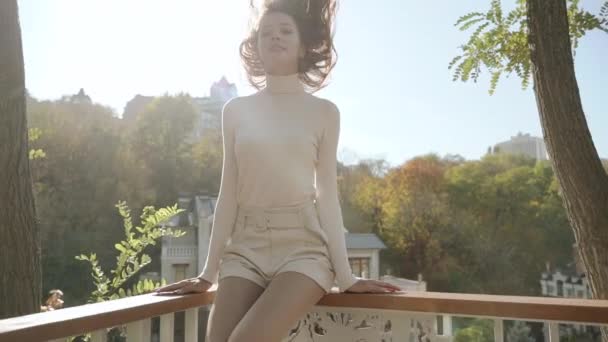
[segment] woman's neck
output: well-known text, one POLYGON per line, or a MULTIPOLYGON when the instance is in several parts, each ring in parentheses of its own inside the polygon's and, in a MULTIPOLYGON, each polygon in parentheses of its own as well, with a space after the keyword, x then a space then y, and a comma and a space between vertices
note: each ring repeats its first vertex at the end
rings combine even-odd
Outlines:
POLYGON ((293 74, 285 75, 276 75, 266 74, 266 86, 265 90, 270 93, 282 94, 289 93, 301 93, 306 92, 303 85, 299 78, 298 72, 293 74))

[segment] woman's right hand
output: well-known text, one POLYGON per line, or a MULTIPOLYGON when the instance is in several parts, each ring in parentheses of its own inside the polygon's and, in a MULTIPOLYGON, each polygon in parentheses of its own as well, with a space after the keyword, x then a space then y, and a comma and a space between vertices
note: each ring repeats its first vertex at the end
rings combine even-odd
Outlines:
POLYGON ((366 293, 385 293, 387 292, 392 293, 397 292, 404 293, 405 291, 398 286, 394 285, 390 283, 378 280, 370 279, 366 279, 358 278, 358 281, 349 288, 343 292, 366 293))
POLYGON ((153 291, 158 295, 180 295, 190 293, 203 293, 207 291, 212 285, 212 284, 205 280, 197 277, 182 280, 159 288, 153 291))

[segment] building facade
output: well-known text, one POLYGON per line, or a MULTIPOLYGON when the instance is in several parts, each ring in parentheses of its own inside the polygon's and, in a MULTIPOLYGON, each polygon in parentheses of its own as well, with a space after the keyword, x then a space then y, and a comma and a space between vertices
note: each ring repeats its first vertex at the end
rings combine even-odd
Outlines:
POLYGON ((533 158, 537 160, 548 160, 545 142, 542 138, 532 136, 529 134, 522 134, 521 132, 511 138, 510 140, 498 143, 491 148, 489 152, 493 154, 503 153, 525 155, 533 158))
MULTIPOLYGON (((193 104, 200 115, 192 134, 189 138, 196 141, 212 132, 219 133, 221 129, 221 112, 226 102, 233 98, 238 96, 236 85, 229 82, 224 76, 221 79, 211 85, 209 92, 210 96, 198 97, 192 97, 193 104)), ((123 113, 122 118, 127 125, 134 123, 137 117, 155 98, 154 96, 145 96, 138 94, 126 103, 123 113)))

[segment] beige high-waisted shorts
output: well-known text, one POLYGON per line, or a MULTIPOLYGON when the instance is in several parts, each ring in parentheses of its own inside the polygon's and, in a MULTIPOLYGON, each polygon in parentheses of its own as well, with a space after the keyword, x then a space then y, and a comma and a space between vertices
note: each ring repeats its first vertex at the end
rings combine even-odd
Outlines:
POLYGON ((238 276, 251 280, 265 288, 273 277, 283 272, 292 271, 301 273, 311 278, 317 283, 328 293, 334 285, 335 277, 335 272, 330 261, 327 244, 327 236, 321 227, 315 201, 312 199, 300 205, 280 207, 249 207, 239 206, 233 234, 226 247, 220 262, 218 280, 230 276, 238 276))

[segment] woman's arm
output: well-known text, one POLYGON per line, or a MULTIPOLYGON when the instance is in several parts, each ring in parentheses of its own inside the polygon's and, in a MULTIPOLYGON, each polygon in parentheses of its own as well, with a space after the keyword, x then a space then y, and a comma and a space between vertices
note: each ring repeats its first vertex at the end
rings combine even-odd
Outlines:
POLYGON ((323 134, 319 146, 318 162, 316 172, 317 206, 321 225, 328 237, 328 248, 330 256, 336 275, 337 284, 342 293, 359 280, 353 275, 347 255, 343 224, 343 218, 338 196, 337 183, 337 149, 340 131, 340 113, 336 105, 326 99, 327 105, 323 134))
POLYGON ((234 149, 234 130, 235 126, 234 99, 224 105, 222 112, 221 125, 222 129, 223 149, 223 163, 220 188, 214 214, 208 252, 203 272, 198 276, 212 284, 217 282, 219 262, 225 248, 228 239, 232 233, 236 219, 237 205, 236 182, 237 184, 237 170, 236 159, 234 149))

